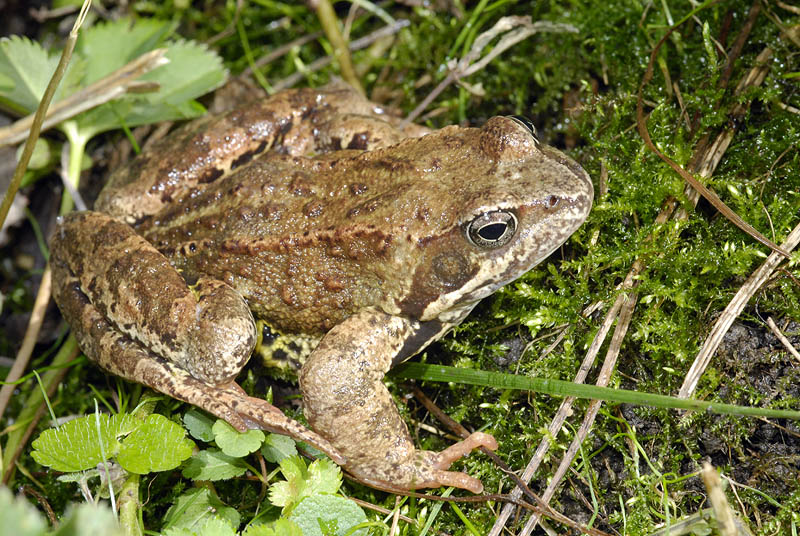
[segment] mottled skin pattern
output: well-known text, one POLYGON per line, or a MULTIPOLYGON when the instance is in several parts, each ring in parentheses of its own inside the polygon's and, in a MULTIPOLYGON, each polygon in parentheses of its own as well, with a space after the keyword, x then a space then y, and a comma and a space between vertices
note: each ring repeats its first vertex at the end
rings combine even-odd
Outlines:
POLYGON ((392 490, 450 485, 480 492, 481 482, 463 473, 446 471, 452 462, 480 446, 497 447, 491 435, 478 433, 440 453, 416 450, 382 379, 392 365, 415 354, 460 322, 479 300, 526 272, 560 246, 584 220, 592 203, 592 184, 582 168, 560 152, 540 144, 522 121, 496 116, 480 128, 449 127, 430 133, 419 127, 396 128, 398 122, 346 87, 287 91, 227 114, 190 123, 112 176, 93 211, 64 217, 52 240, 55 298, 87 355, 105 369, 206 409, 241 430, 254 427, 280 432, 316 445, 366 484, 392 490), (284 332, 321 339, 302 367, 299 379, 311 432, 264 401, 247 396, 233 381, 251 354, 257 338, 253 315, 284 332))

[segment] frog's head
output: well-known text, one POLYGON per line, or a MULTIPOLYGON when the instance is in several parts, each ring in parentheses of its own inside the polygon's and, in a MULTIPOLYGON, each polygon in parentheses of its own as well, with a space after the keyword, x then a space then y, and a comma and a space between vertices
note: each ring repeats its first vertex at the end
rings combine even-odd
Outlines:
POLYGON ((397 304, 404 313, 421 320, 439 319, 449 323, 464 315, 478 301, 527 272, 555 251, 586 219, 593 200, 593 187, 587 173, 574 161, 557 150, 539 143, 534 128, 528 121, 515 117, 492 117, 481 129, 444 129, 435 134, 447 138, 441 147, 457 147, 458 157, 439 156, 434 180, 444 199, 436 208, 436 221, 415 245, 415 251, 407 252, 413 263, 406 261, 405 268, 413 274, 408 292, 397 304))

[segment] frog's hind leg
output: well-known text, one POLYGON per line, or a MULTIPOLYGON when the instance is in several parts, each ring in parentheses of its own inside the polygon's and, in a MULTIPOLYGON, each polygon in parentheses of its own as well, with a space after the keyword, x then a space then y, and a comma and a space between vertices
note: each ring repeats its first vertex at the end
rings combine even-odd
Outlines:
POLYGON ((453 486, 480 493, 483 487, 480 481, 464 473, 447 470, 454 461, 483 446, 495 451, 497 443, 491 435, 478 432, 440 452, 417 450, 383 380, 395 356, 402 354, 405 344, 419 334, 419 324, 405 319, 373 311, 367 311, 352 316, 328 332, 303 366, 299 377, 305 405, 305 412, 312 427, 331 442, 347 460, 345 467, 360 480, 371 486, 392 491, 444 486, 453 486))
MULTIPOLYGON (((52 244, 52 264, 54 279, 54 296, 65 318, 69 321, 80 346, 89 358, 111 373, 148 386, 171 397, 191 403, 225 420, 240 431, 257 428, 284 434, 309 443, 327 454, 339 464, 345 460, 329 442, 288 417, 266 401, 248 396, 233 380, 238 369, 225 373, 214 381, 201 375, 208 369, 201 360, 195 366, 195 374, 190 373, 179 363, 167 359, 125 333, 108 316, 116 316, 95 306, 90 296, 102 295, 101 285, 90 277, 82 278, 73 273, 80 263, 91 262, 104 255, 103 249, 124 242, 121 252, 138 241, 132 229, 99 213, 86 213, 72 217, 61 225, 52 244), (64 236, 78 234, 74 226, 91 225, 85 239, 65 241, 64 236), (96 256, 88 255, 79 261, 74 257, 87 254, 89 244, 82 242, 94 240, 96 256), (107 233, 106 237, 91 234, 91 230, 107 233), (105 238, 106 244, 97 244, 105 238)), ((151 280, 153 295, 136 298, 137 305, 166 309, 173 303, 173 290, 163 283, 158 289, 151 280), (168 299, 156 303, 159 297, 168 299)), ((124 265, 118 257, 115 262, 100 260, 99 271, 114 283, 134 287, 147 283, 120 280, 124 265), (103 271, 103 263, 117 264, 116 268, 103 271)), ((214 323, 225 323, 211 310, 206 316, 211 323, 205 341, 214 336, 226 337, 214 323)), ((219 300, 219 286, 207 281, 204 286, 211 293, 204 293, 196 302, 219 300)), ((161 255, 143 240, 144 252, 129 247, 129 253, 140 256, 161 255)), ((200 318, 205 314, 198 303, 191 308, 192 317, 200 318)), ((242 345, 247 353, 241 362, 245 362, 255 341, 245 341, 242 345)), ((115 307, 117 321, 127 313, 118 310, 126 304, 116 303, 115 307)), ((202 342, 204 338, 194 329, 187 336, 202 342)), ((134 319, 128 318, 125 328, 135 332, 134 319)), ((233 298, 223 295, 223 305, 233 298)), ((141 315, 142 311, 132 311, 129 316, 141 315)), ((145 322, 153 317, 144 312, 145 322)), ((249 311, 245 309, 247 317, 253 325, 249 311)), ((136 269, 130 268, 134 275, 138 275, 136 269)), ((148 325, 140 328, 146 332, 148 325)), ((167 340, 166 345, 175 343, 167 340)))

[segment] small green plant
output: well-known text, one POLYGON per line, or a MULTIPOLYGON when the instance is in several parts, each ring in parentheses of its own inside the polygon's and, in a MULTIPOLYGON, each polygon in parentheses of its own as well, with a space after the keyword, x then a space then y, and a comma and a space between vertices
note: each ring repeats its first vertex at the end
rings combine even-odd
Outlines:
POLYGON ((130 414, 122 413, 116 415, 98 414, 81 417, 70 421, 57 428, 45 430, 33 443, 32 457, 39 463, 58 471, 69 472, 88 470, 114 457, 124 471, 137 474, 145 474, 151 472, 171 470, 177 467, 185 460, 190 457, 195 446, 193 442, 185 437, 186 433, 181 426, 158 414, 152 414, 142 421, 130 414))
MULTIPOLYGON (((268 462, 280 464, 270 477, 280 472, 285 480, 271 484, 265 509, 273 513, 273 520, 267 524, 253 525, 242 534, 366 535, 366 530, 352 528, 367 522, 366 514, 355 503, 337 494, 342 482, 341 470, 328 459, 318 459, 308 465, 298 456, 294 441, 287 437, 255 430, 239 433, 224 421, 212 418, 196 409, 191 409, 183 416, 184 425, 192 436, 210 447, 198 451, 195 443, 187 437, 183 427, 161 415, 152 414, 143 419, 124 412, 116 415, 96 414, 77 418, 56 428, 45 430, 33 443, 32 457, 41 464, 64 473, 59 480, 85 482, 107 473, 116 475, 114 481, 121 484, 128 474, 142 474, 171 471, 182 465, 182 476, 199 484, 242 477, 249 469, 253 474, 260 474, 245 458, 258 451, 268 462)), ((163 529, 167 535, 204 534, 235 535, 241 520, 237 509, 223 503, 212 487, 200 486, 189 490, 174 499, 165 517, 163 529)), ((106 482, 102 478, 96 496, 104 496, 106 482)))

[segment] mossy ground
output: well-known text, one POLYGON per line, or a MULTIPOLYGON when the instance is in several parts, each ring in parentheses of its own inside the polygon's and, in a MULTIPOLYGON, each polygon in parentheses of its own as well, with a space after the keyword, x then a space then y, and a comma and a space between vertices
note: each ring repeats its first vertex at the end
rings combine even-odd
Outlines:
MULTIPOLYGON (((637 93, 652 49, 670 26, 694 8, 690 2, 611 2, 482 2, 462 8, 456 2, 437 10, 391 3, 382 7, 392 16, 411 20, 384 51, 372 55, 369 49, 354 53, 353 60, 368 92, 408 112, 446 75, 445 62, 466 52, 475 36, 504 15, 517 14, 575 26, 577 33, 540 33, 521 42, 465 81, 484 90, 480 96, 452 85, 427 110, 437 110, 427 122, 432 128, 454 123, 479 124, 491 115, 524 114, 535 120, 542 139, 571 153, 595 179, 596 203, 587 223, 547 262, 482 304, 459 328, 427 352, 425 359, 464 366, 571 380, 621 282, 637 258, 645 262, 633 318, 611 384, 653 393, 675 394, 715 319, 767 252, 702 200, 696 209, 686 199, 683 180, 645 146, 636 128, 637 93), (685 221, 656 224, 655 218, 667 199, 676 199, 689 213, 685 221), (599 300, 605 304, 587 318, 581 312, 599 300), (540 359, 562 328, 564 340, 540 359)), ((800 79, 799 12, 773 3, 764 4, 734 64, 728 89, 719 88, 726 59, 754 4, 742 1, 723 1, 704 7, 667 39, 657 58, 654 78, 643 90, 648 127, 656 147, 684 166, 701 138, 729 126, 730 111, 738 103, 749 103, 748 111, 736 122, 734 139, 707 185, 744 219, 778 244, 800 220, 800 79), (736 98, 732 91, 766 46, 774 52, 764 83, 736 98)), ((703 487, 696 473, 702 460, 709 460, 729 477, 728 498, 755 534, 790 534, 800 523, 800 426, 792 423, 605 405, 552 506, 564 514, 612 533, 650 534, 658 524, 691 515, 706 507, 703 487)), ((729 403, 800 408, 800 367, 764 325, 770 315, 800 346, 800 275, 796 262, 782 267, 753 298, 701 380, 695 397, 729 403)), ((239 13, 240 29, 233 23, 235 4, 210 3, 189 7, 177 2, 131 2, 133 13, 176 20, 183 36, 212 43, 235 75, 248 66, 244 35, 254 58, 320 27, 306 5, 277 2, 245 3, 239 13)), ((501 441, 501 456, 516 470, 525 466, 561 400, 547 397, 454 385, 429 385, 423 387, 449 415, 468 425, 485 427, 501 441)), ((19 269, 8 262, 3 265, 3 354, 13 355, 13 315, 29 309, 32 293, 19 269)), ((70 373, 58 395, 61 414, 87 412, 92 404, 86 380, 105 390, 103 376, 85 365, 70 373)), ((262 76, 274 83, 331 51, 318 39, 263 67, 262 76)), ((543 489, 580 422, 585 403, 579 403, 531 486, 543 489)), ((166 474, 145 485, 151 499, 144 515, 156 527, 163 508, 183 485, 166 474)), ((510 480, 479 455, 462 464, 471 474, 480 474, 489 491, 509 492, 510 480)), ((495 518, 498 505, 465 504, 459 507, 481 534, 487 533, 495 518)), ((43 482, 56 509, 72 498, 26 457, 21 462, 43 482)), ((440 533, 463 534, 468 530, 453 509, 445 505, 433 525, 440 533)), ((217 487, 221 496, 256 497, 256 484, 237 482, 217 487)), ((392 509, 394 497, 353 485, 351 494, 392 509)), ((6 260, 31 249, 32 234, 24 229, 4 252, 6 260)), ((378 18, 361 16, 352 23, 351 36, 361 37, 384 24, 378 18)), ((321 85, 338 73, 335 66, 308 74, 302 84, 321 85)), ((403 408, 410 418, 440 426, 410 401, 403 408)), ((440 449, 443 444, 415 429, 423 446, 440 449)), ((40 183, 30 197, 44 196, 53 183, 40 183)), ((47 23, 36 37, 46 40, 56 27, 47 23)), ((339 4, 341 19, 347 18, 346 3, 339 4)), ((412 509, 433 508, 412 500, 412 509)), ((30 482, 20 474, 14 486, 30 482)), ((417 533, 401 523, 402 534, 417 533)), ((41 214, 47 202, 34 203, 41 214)))

